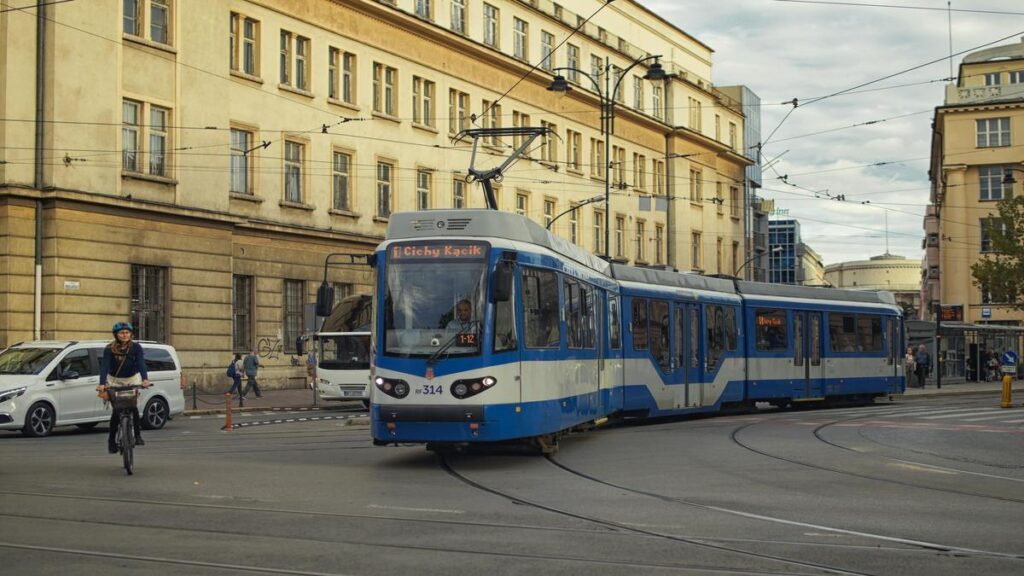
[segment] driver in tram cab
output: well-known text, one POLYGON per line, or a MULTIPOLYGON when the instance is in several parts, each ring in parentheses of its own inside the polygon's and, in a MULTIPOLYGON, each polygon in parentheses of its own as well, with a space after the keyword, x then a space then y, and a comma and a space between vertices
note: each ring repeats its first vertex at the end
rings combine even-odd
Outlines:
POLYGON ((472 319, 472 305, 468 299, 462 299, 456 304, 455 311, 455 316, 446 324, 446 330, 462 332, 468 332, 474 329, 475 323, 472 319))

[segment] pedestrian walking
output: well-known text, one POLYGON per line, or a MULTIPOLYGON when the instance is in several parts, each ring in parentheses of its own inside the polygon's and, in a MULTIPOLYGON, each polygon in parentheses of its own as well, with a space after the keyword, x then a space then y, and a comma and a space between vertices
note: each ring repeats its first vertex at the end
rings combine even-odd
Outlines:
POLYGON ((315 349, 311 349, 308 354, 306 360, 306 367, 308 379, 308 384, 310 389, 314 389, 316 382, 316 371, 318 360, 315 349))
POLYGON ((227 376, 232 379, 232 383, 227 393, 230 395, 236 393, 240 395, 242 394, 241 380, 244 369, 242 361, 241 354, 235 353, 227 368, 227 376))
POLYGON ((906 387, 912 387, 916 367, 914 350, 912 346, 908 346, 906 352, 904 360, 906 387))
POLYGON ((915 371, 919 388, 924 388, 926 379, 930 369, 930 356, 926 350, 925 344, 920 344, 914 358, 915 364, 915 371))
POLYGON ((257 398, 263 397, 257 381, 258 368, 260 364, 255 349, 243 358, 243 368, 247 381, 245 388, 242 392, 241 397, 245 398, 251 388, 253 390, 257 398))

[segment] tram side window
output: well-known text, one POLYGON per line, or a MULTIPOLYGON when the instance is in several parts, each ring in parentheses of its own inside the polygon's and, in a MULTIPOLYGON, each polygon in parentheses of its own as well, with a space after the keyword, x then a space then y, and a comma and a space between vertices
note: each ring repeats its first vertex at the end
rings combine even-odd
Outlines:
POLYGON ((736 307, 723 307, 724 313, 724 320, 723 325, 726 350, 731 351, 737 350, 737 334, 736 311, 736 307))
POLYGON ((521 272, 521 286, 524 311, 524 325, 525 346, 533 348, 558 348, 560 341, 558 282, 557 274, 551 271, 527 267, 522 267, 521 272))
POLYGON ((857 352, 856 316, 852 314, 834 314, 829 314, 829 324, 830 350, 833 352, 857 352))
POLYGON ((621 319, 620 315, 619 296, 609 296, 608 304, 609 312, 608 316, 610 345, 612 349, 620 349, 621 345, 621 334, 620 323, 621 319))
POLYGON ((715 370, 717 367, 726 349, 726 324, 724 307, 716 305, 707 305, 705 308, 705 330, 707 338, 707 349, 706 357, 708 370, 715 370))
POLYGON ((650 340, 650 347, 651 353, 663 371, 668 372, 671 368, 671 361, 669 351, 669 309, 666 301, 652 300, 651 305, 650 340))
POLYGON ((755 314, 755 327, 756 347, 757 351, 783 351, 787 350, 788 334, 788 324, 785 310, 775 309, 756 309, 755 314))
POLYGON ((515 350, 517 346, 517 341, 514 314, 514 299, 510 298, 505 301, 495 303, 494 330, 494 351, 499 352, 511 350, 515 350))
POLYGON ((563 285, 564 289, 564 303, 566 314, 566 320, 567 342, 568 348, 582 348, 581 320, 582 304, 579 284, 574 280, 566 278, 563 285))
POLYGON ((868 352, 882 352, 884 349, 882 334, 881 317, 877 315, 863 315, 857 315, 857 327, 859 351, 868 352))
POLYGON ((589 349, 594 349, 596 345, 595 312, 595 307, 594 288, 586 283, 579 286, 581 298, 581 316, 580 323, 582 347, 589 349))
POLYGON ((632 318, 631 329, 633 340, 634 350, 645 350, 648 348, 647 305, 647 299, 635 298, 632 303, 632 318))

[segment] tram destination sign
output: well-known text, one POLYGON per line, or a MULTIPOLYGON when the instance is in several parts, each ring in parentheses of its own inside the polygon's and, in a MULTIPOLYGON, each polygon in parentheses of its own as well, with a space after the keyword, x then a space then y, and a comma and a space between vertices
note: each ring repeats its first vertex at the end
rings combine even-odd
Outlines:
POLYGON ((940 317, 941 321, 956 322, 963 322, 963 305, 942 305, 940 317))
POLYGON ((488 244, 477 242, 418 242, 410 243, 393 244, 388 250, 389 259, 393 262, 408 261, 472 260, 484 260, 487 255, 488 244))

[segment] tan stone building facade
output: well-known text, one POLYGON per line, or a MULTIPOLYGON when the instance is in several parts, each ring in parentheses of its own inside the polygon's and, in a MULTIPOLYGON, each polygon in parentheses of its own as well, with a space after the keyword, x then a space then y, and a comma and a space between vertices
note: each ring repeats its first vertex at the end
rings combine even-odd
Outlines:
MULTIPOLYGON (((740 107, 711 84, 712 49, 634 2, 428 0, 289 0, 184 2, 179 0, 95 0, 0 12, 0 347, 21 340, 107 337, 111 323, 128 317, 138 323, 142 337, 168 341, 180 351, 188 380, 212 389, 220 385, 231 352, 258 348, 270 387, 298 384, 303 372, 288 361, 323 274, 327 253, 369 253, 384 236, 389 215, 401 210, 484 206, 479 188, 465 182, 470 147, 451 138, 463 128, 545 126, 552 132, 506 173, 498 192, 499 207, 546 223, 575 204, 605 192, 605 162, 612 162, 611 207, 597 201, 557 219, 551 229, 592 251, 604 253, 604 210, 610 209, 610 256, 620 261, 728 273, 745 260, 743 236, 744 119, 740 107), (600 123, 601 95, 583 73, 618 83, 611 157, 606 159, 600 123), (654 82, 642 79, 657 54, 670 79, 654 82), (557 73, 575 86, 566 96, 546 90, 557 73)), ((345 292, 372 290, 369 270, 332 268, 328 278, 345 292)), ((493 139, 479 163, 498 164, 517 143, 493 139)))
POLYGON ((1020 325, 1024 314, 1015 311, 998 297, 974 283, 969 267, 991 249, 983 226, 988 218, 998 217, 997 202, 1007 196, 1021 193, 1024 129, 1024 46, 1023 42, 995 47, 968 54, 961 63, 957 84, 947 86, 944 104, 936 108, 932 134, 931 199, 924 222, 926 255, 922 270, 922 295, 928 319, 934 319, 935 305, 963 306, 963 321, 970 323, 1020 325), (1013 176, 1017 183, 1009 181, 1006 176, 1013 176))
POLYGON ((825 266, 824 279, 832 287, 859 290, 885 290, 893 293, 897 301, 903 308, 907 319, 916 318, 920 307, 920 276, 922 260, 911 260, 901 256, 886 253, 866 260, 844 262, 825 266))

